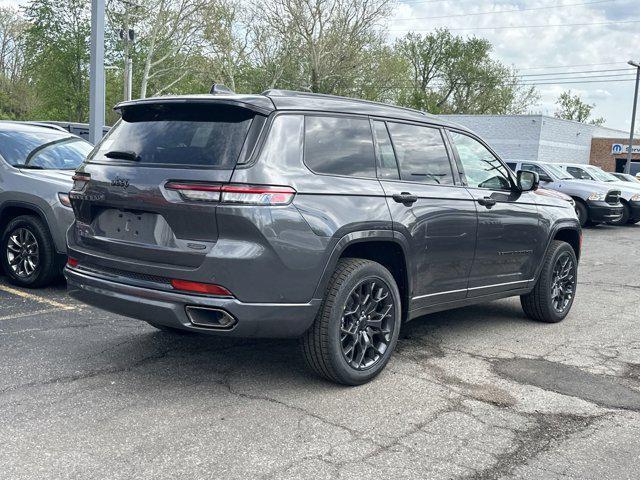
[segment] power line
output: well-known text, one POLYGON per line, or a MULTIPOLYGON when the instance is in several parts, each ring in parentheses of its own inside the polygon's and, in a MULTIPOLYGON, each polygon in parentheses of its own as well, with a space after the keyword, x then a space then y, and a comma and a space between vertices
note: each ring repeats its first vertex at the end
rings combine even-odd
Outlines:
POLYGON ((551 85, 572 84, 597 83, 615 83, 635 81, 635 79, 619 79, 615 80, 583 80, 571 81, 549 82, 523 83, 520 83, 520 85, 527 86, 551 85))
POLYGON ((551 76, 561 75, 576 74, 594 73, 611 72, 618 72, 623 71, 634 74, 633 69, 629 68, 624 68, 620 69, 611 69, 591 70, 559 72, 549 73, 540 73, 517 75, 523 77, 551 76))
POLYGON ((439 19, 461 17, 476 16, 507 13, 516 13, 532 11, 552 9, 579 6, 586 6, 595 4, 610 3, 617 0, 596 0, 596 1, 567 4, 554 5, 517 9, 493 11, 469 13, 422 17, 404 18, 395 18, 389 19, 394 22, 398 21, 423 20, 428 19, 439 19))
POLYGON ((502 30, 511 29, 534 28, 552 28, 557 27, 557 28, 581 26, 612 25, 636 23, 640 22, 640 19, 636 19, 632 20, 623 21, 603 22, 580 23, 566 24, 529 25, 506 26, 488 27, 454 28, 449 28, 443 25, 429 28, 421 29, 406 28, 402 29, 393 29, 388 31, 404 32, 407 31, 432 31, 437 28, 444 28, 450 31, 463 31, 486 30, 502 30))
POLYGON ((593 79, 602 79, 609 78, 614 79, 618 77, 628 77, 632 76, 635 78, 636 73, 627 73, 625 74, 613 74, 605 75, 583 76, 564 76, 549 78, 521 78, 522 81, 527 82, 536 82, 538 81, 543 82, 561 80, 575 80, 586 79, 584 80, 593 79))
POLYGON ((579 67, 595 66, 612 65, 616 65, 627 64, 623 61, 618 62, 593 63, 582 64, 562 65, 541 66, 537 66, 522 68, 518 68, 519 71, 537 70, 546 69, 572 68, 579 67))

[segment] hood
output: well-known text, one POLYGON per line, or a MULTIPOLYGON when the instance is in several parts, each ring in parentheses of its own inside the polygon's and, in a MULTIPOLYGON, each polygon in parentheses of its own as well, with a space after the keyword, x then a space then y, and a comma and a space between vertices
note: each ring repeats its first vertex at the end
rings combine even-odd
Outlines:
POLYGON ((20 169, 21 173, 26 176, 39 179, 43 181, 48 181, 62 185, 71 187, 73 183, 72 177, 76 171, 72 170, 48 170, 26 169, 20 169))
POLYGON ((578 189, 584 191, 588 190, 592 192, 605 193, 609 192, 611 190, 621 190, 613 182, 609 185, 605 183, 588 180, 574 179, 565 179, 557 181, 557 187, 560 188, 564 187, 571 189, 578 189))
POLYGON ((573 202, 572 198, 570 196, 558 191, 549 189, 542 188, 538 188, 535 192, 536 194, 544 196, 558 198, 564 200, 568 202, 573 202))

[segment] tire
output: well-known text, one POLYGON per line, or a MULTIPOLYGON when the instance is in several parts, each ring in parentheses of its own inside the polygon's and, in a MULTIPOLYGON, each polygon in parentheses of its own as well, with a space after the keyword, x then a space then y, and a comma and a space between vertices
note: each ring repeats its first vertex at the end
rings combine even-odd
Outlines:
POLYGON ((623 208, 623 212, 622 217, 616 221, 612 221, 608 223, 615 226, 621 226, 625 225, 629 223, 630 215, 630 210, 629 205, 623 202, 622 204, 623 208))
POLYGON ((61 265, 58 259, 53 242, 48 229, 44 222, 36 216, 24 215, 15 218, 9 222, 2 235, 0 245, 0 262, 9 282, 20 287, 37 288, 48 285, 61 274, 61 265), (19 259, 17 264, 12 264, 17 258, 23 258, 21 263, 19 259), (23 250, 20 244, 25 245, 23 250))
POLYGON ((579 201, 575 201, 575 210, 578 217, 579 222, 581 226, 582 227, 586 226, 588 221, 588 212, 587 208, 584 204, 579 201))
POLYGON ((146 321, 149 325, 163 332, 178 335, 188 335, 194 333, 189 331, 173 327, 168 326, 154 322, 146 321))
POLYGON ((396 346, 400 330, 401 316, 401 299, 397 285, 393 276, 385 267, 373 261, 353 258, 344 258, 339 261, 330 281, 324 299, 314 323, 300 340, 301 347, 306 363, 314 372, 328 380, 341 384, 354 386, 363 384, 371 380, 383 370, 396 346), (356 303, 355 298, 366 300, 368 294, 371 304, 356 303), (390 305, 389 314, 383 315, 390 305), (374 327, 373 323, 379 323, 379 327, 374 327), (372 318, 368 320, 367 311, 372 318))
POLYGON ((520 296, 523 310, 530 319, 548 323, 556 323, 562 321, 568 314, 574 301, 577 283, 577 260, 573 248, 566 242, 553 240, 544 258, 542 271, 531 293, 520 296), (572 263, 565 280, 571 280, 572 284, 569 288, 568 283, 563 282, 563 288, 559 290, 555 288, 557 267, 562 265, 565 259, 572 263), (556 308, 557 298, 554 294, 561 295, 569 294, 570 298, 557 304, 563 308, 556 308))

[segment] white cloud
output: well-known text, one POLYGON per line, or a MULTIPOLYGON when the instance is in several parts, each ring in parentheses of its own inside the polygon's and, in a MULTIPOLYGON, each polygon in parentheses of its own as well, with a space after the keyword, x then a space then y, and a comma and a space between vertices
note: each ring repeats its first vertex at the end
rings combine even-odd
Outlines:
MULTIPOLYGON (((591 25, 567 27, 525 28, 496 30, 453 31, 459 35, 484 37, 492 42, 496 58, 519 69, 521 74, 539 83, 554 77, 550 75, 531 76, 538 73, 552 73, 558 76, 570 71, 601 70, 627 68, 626 61, 637 56, 640 34, 636 23, 622 23, 613 25, 591 25), (532 67, 603 63, 620 62, 614 65, 589 66, 572 68, 539 69, 532 67)), ((626 21, 640 18, 640 3, 636 0, 601 1, 592 5, 575 5, 579 3, 589 3, 597 0, 474 0, 450 0, 438 1, 402 0, 387 25, 391 36, 400 36, 411 30, 424 34, 441 25, 451 29, 506 26, 548 25, 626 21), (516 12, 486 15, 470 15, 474 13, 520 9, 516 12), (573 5, 560 8, 526 11, 526 9, 556 5, 573 5), (467 16, 435 19, 423 18, 459 14, 467 16)), ((549 85, 540 85, 541 102, 532 110, 553 113, 557 96, 564 90, 580 91, 586 101, 597 104, 593 115, 606 117, 608 125, 617 128, 629 128, 634 82, 625 82, 549 85)))

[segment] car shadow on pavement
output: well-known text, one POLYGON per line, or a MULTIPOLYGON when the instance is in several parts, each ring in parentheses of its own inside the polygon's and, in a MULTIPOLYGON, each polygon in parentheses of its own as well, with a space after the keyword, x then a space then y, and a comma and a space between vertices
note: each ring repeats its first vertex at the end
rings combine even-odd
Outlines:
MULTIPOLYGON (((224 385, 231 390, 231 382, 240 381, 251 384, 275 385, 316 384, 320 388, 342 388, 316 378, 305 366, 297 340, 253 339, 236 339, 209 335, 169 333, 149 330, 145 329, 138 334, 130 332, 125 340, 121 337, 105 347, 98 355, 102 359, 94 357, 93 362, 110 364, 113 368, 136 375, 141 383, 151 380, 165 382, 224 385)), ((448 336, 473 335, 474 329, 519 329, 521 324, 530 324, 516 303, 502 301, 427 315, 403 325, 397 347, 399 355, 408 348, 426 357, 445 355, 440 346, 448 336)))

